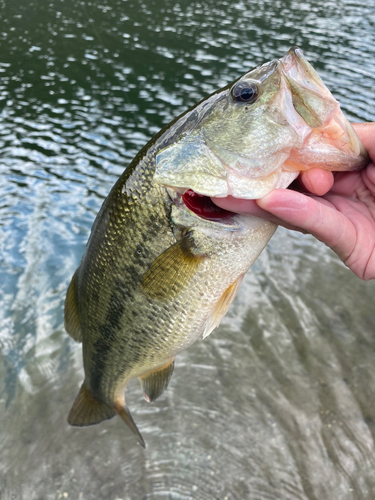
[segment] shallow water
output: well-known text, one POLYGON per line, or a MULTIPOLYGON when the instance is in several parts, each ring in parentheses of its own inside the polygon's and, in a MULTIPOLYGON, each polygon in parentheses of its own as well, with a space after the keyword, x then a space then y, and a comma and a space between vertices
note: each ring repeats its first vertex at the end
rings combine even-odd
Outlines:
POLYGON ((81 347, 69 338, 63 329, 63 304, 67 285, 81 258, 95 216, 107 192, 141 146, 175 116, 217 88, 224 85, 258 63, 283 55, 291 45, 299 45, 339 100, 346 115, 354 121, 375 120, 375 2, 333 1, 224 1, 190 2, 112 0, 0 1, 0 144, 1 148, 0 207, 0 500, 25 499, 188 500, 297 499, 301 500, 366 499, 375 497, 375 340, 374 283, 364 283, 352 275, 329 249, 311 238, 280 229, 244 280, 235 302, 220 327, 206 341, 199 341, 178 357, 169 389, 153 406, 145 402, 137 382, 129 386, 126 399, 148 446, 144 451, 119 418, 85 429, 70 428, 65 420, 83 378, 81 347))

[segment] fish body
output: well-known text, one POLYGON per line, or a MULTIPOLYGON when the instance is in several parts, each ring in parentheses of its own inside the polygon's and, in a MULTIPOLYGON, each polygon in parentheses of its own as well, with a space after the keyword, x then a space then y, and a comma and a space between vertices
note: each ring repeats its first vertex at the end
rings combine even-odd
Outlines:
POLYGON ((276 225, 266 220, 230 213, 213 206, 208 197, 233 195, 244 198, 257 198, 277 187, 285 187, 303 170, 328 163, 329 169, 359 169, 366 164, 366 154, 355 133, 342 114, 337 103, 298 49, 292 49, 284 58, 256 68, 223 89, 216 92, 172 122, 141 150, 113 187, 95 220, 85 253, 68 289, 65 306, 65 326, 69 334, 83 345, 85 379, 67 420, 73 425, 92 425, 118 414, 138 437, 140 444, 144 442, 125 404, 125 388, 132 378, 139 377, 146 400, 153 401, 166 389, 173 370, 175 356, 201 336, 205 337, 219 324, 234 298, 243 277, 274 233, 276 225))

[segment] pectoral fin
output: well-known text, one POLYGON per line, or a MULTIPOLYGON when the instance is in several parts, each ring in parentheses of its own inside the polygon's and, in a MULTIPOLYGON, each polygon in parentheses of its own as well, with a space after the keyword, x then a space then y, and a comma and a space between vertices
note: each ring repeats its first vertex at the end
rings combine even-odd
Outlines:
POLYGON ((97 424, 104 420, 112 418, 116 413, 112 407, 106 403, 95 399, 91 392, 87 389, 85 385, 83 384, 68 416, 68 423, 73 426, 87 426, 97 424))
POLYGON ((65 302, 64 314, 65 328, 67 332, 74 340, 78 342, 82 342, 82 337, 79 318, 78 307, 78 297, 77 274, 77 270, 72 278, 68 288, 66 297, 65 302))
POLYGON ((220 297, 206 323, 205 329, 203 334, 203 338, 207 337, 220 323, 223 318, 227 312, 237 293, 239 287, 242 281, 244 275, 241 275, 232 285, 228 287, 222 296, 220 297))
POLYGON ((196 272, 206 256, 197 252, 192 234, 189 233, 180 240, 174 244, 157 257, 143 277, 141 284, 141 288, 146 295, 153 299, 162 300, 169 300, 174 298, 188 285, 191 278, 196 272))
POLYGON ((168 385, 173 372, 174 366, 174 358, 173 358, 167 362, 167 363, 153 371, 139 377, 138 378, 140 382, 144 393, 145 399, 149 402, 154 402, 164 391, 168 385))

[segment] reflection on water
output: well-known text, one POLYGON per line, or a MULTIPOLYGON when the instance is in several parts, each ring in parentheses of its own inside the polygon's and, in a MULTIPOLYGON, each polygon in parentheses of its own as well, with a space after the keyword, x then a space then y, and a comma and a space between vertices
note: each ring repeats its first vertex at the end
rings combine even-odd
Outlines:
POLYGON ((153 405, 147 405, 136 382, 128 387, 128 402, 148 446, 143 450, 119 418, 85 429, 70 428, 65 420, 82 379, 81 349, 64 333, 62 311, 66 288, 83 252, 93 219, 109 189, 139 148, 166 123, 210 92, 234 79, 252 66, 282 55, 293 44, 301 46, 351 118, 358 121, 375 120, 374 0, 361 5, 351 1, 239 1, 174 2, 118 0, 40 2, 23 0, 1 4, 0 105, 1 120, 0 237, 1 286, 0 291, 0 499, 221 499, 369 499, 375 494, 375 392, 374 283, 360 283, 326 247, 306 236, 280 230, 245 279, 238 296, 219 330, 178 357, 169 390, 153 405))

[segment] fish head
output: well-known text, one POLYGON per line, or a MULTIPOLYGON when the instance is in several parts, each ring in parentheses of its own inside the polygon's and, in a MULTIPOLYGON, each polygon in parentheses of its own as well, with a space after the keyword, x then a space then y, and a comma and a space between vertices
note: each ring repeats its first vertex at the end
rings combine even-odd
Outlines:
POLYGON ((180 128, 178 119, 173 126, 177 132, 165 147, 160 147, 156 155, 154 182, 170 187, 182 193, 188 190, 207 196, 224 197, 231 195, 237 198, 256 199, 264 196, 274 189, 287 187, 302 171, 312 168, 322 168, 328 170, 357 170, 363 168, 368 162, 367 154, 354 130, 343 114, 339 105, 299 48, 292 48, 284 57, 261 65, 251 70, 229 85, 209 96, 180 119, 190 126, 180 128))

